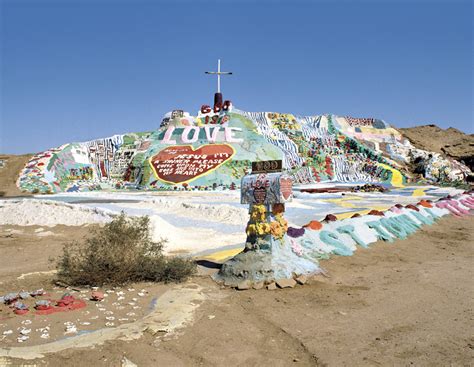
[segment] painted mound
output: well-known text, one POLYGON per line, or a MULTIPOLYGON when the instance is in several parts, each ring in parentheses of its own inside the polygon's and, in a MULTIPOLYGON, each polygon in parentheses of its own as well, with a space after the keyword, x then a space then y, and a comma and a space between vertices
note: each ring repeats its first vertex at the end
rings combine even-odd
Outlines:
POLYGON ((351 182, 356 183, 379 182, 401 187, 407 179, 407 165, 418 159, 426 163, 424 173, 426 178, 433 181, 462 181, 472 172, 461 163, 443 158, 440 154, 427 152, 416 148, 396 130, 381 120, 371 119, 358 119, 331 115, 309 116, 275 113, 252 113, 230 108, 219 113, 202 111, 195 117, 181 111, 175 111, 166 115, 157 131, 125 134, 81 143, 72 143, 34 155, 21 172, 17 184, 24 191, 41 193, 122 189, 162 190, 207 189, 235 189, 239 187, 241 177, 250 169, 252 161, 281 159, 296 183, 337 182, 351 182))

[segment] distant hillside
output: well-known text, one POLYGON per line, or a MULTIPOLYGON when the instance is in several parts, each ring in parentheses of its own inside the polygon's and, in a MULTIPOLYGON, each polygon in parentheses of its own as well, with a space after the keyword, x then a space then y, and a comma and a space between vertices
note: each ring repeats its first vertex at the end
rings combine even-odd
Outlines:
POLYGON ((463 161, 472 170, 474 170, 474 134, 469 135, 451 127, 445 130, 435 125, 431 124, 407 128, 403 128, 397 129, 416 147, 425 150, 444 154, 459 161, 463 161))
POLYGON ((27 163, 31 159, 32 155, 31 154, 21 155, 8 155, 0 154, 0 196, 10 196, 25 195, 25 192, 23 192, 17 187, 16 183, 20 172, 27 163))

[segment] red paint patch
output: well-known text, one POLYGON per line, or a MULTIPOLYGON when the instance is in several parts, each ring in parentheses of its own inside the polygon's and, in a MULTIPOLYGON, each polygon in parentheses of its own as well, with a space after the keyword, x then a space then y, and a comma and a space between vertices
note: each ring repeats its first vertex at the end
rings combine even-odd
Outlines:
POLYGON ((15 308, 14 313, 18 315, 23 315, 29 312, 29 310, 25 309, 16 309, 15 308))
POLYGON ((234 149, 229 145, 223 144, 204 145, 196 149, 191 146, 171 146, 164 149, 149 160, 158 178, 163 181, 176 184, 191 181, 216 169, 229 160, 235 153, 234 149))
POLYGON ((34 313, 36 314, 41 315, 47 315, 59 312, 73 311, 74 310, 80 309, 86 307, 86 302, 82 300, 74 300, 74 301, 66 306, 60 307, 51 307, 48 309, 42 310, 38 310, 34 313))

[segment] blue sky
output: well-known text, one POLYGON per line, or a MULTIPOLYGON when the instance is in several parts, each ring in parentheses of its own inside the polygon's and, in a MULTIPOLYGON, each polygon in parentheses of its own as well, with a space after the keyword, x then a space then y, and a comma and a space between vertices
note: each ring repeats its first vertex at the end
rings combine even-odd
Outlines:
POLYGON ((165 112, 179 107, 195 114, 202 104, 211 104, 216 81, 203 72, 215 68, 217 57, 222 59, 223 69, 233 71, 235 75, 224 78, 222 87, 225 99, 231 99, 236 107, 249 111, 273 111, 309 115, 325 113, 381 118, 398 127, 434 123, 445 128, 452 126, 473 134, 472 1, 413 1, 388 1, 114 1, 110 0, 54 1, 1 0, 1 106, 0 153, 36 152, 71 141, 81 141, 132 131, 155 130, 165 112))

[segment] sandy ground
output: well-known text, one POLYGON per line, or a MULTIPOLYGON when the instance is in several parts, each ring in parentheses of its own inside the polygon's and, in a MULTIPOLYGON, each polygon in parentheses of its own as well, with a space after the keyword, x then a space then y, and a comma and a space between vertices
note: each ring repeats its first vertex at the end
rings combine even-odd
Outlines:
POLYGON ((0 194, 5 197, 12 196, 30 196, 32 193, 25 193, 19 190, 16 185, 16 181, 21 170, 26 164, 32 155, 28 154, 22 155, 6 155, 0 154, 0 160, 3 160, 5 162, 5 166, 2 168, 0 168, 0 194))
MULTIPOLYGON (((441 365, 470 366, 474 358, 473 267, 474 217, 460 219, 446 216, 437 225, 426 227, 406 240, 391 244, 378 242, 367 249, 359 249, 353 257, 335 257, 322 263, 330 277, 317 276, 308 284, 291 289, 272 291, 263 290, 237 291, 221 288, 207 278, 197 278, 192 280, 221 296, 207 300, 197 311, 194 323, 173 336, 148 334, 136 341, 111 341, 102 346, 86 349, 70 349, 33 361, 3 360, 3 363, 47 365, 80 366, 87 365, 120 366, 123 356, 140 366, 220 366, 224 365, 251 366, 326 365, 330 366, 441 365)), ((22 273, 47 270, 48 258, 59 250, 62 236, 79 236, 88 231, 87 227, 56 227, 51 230, 62 234, 34 238, 34 232, 13 235, 15 240, 2 235, 0 239, 0 253, 8 255, 8 260, 0 256, 0 288, 2 292, 12 287, 35 287, 48 281, 50 276, 28 276, 21 280, 15 279, 22 273)))
POLYGON ((81 238, 87 235, 93 226, 74 227, 60 226, 48 229, 41 227, 0 226, 0 291, 0 296, 11 292, 44 290, 46 294, 21 301, 31 308, 27 314, 19 316, 14 314, 7 305, 0 304, 0 347, 19 347, 18 337, 28 336, 21 342, 21 346, 27 346, 43 344, 78 334, 105 328, 110 328, 136 321, 150 312, 150 308, 159 296, 166 290, 165 286, 160 284, 142 283, 120 288, 98 288, 106 296, 102 302, 90 301, 91 289, 65 288, 52 283, 54 268, 53 260, 61 251, 63 244, 73 238, 81 238), (33 308, 36 300, 51 300, 53 304, 65 294, 69 293, 86 307, 77 310, 46 315, 36 312, 33 308), (77 332, 68 330, 68 322, 77 332))

